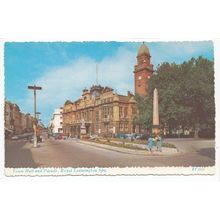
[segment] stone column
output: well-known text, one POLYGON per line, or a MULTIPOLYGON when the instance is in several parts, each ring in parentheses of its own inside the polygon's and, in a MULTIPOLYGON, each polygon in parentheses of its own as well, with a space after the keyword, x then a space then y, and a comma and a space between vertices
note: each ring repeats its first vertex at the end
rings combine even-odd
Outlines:
POLYGON ((156 88, 154 89, 153 98, 153 126, 159 126, 159 113, 158 98, 158 92, 156 88))
POLYGON ((160 131, 159 124, 160 126, 159 121, 159 111, 158 96, 158 92, 156 88, 154 89, 153 98, 153 125, 152 130, 153 134, 157 134, 155 135, 159 134, 160 131))

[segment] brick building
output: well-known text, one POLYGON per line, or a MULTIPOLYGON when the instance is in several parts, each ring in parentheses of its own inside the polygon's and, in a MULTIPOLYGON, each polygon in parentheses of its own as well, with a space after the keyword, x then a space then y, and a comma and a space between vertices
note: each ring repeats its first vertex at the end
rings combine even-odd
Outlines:
POLYGON ((149 48, 143 43, 139 49, 138 51, 137 58, 137 63, 134 68, 134 72, 135 90, 135 94, 143 95, 144 96, 148 95, 148 79, 152 77, 153 75, 153 66, 151 63, 151 58, 149 48))
POLYGON ((33 122, 34 118, 29 114, 25 114, 21 112, 19 106, 6 100, 5 101, 5 133, 6 137, 9 137, 14 134, 22 134, 28 132, 32 132, 33 130, 33 122))
POLYGON ((13 112, 13 104, 7 101, 5 101, 5 114, 4 112, 5 120, 5 133, 6 137, 11 136, 14 132, 14 127, 13 112))

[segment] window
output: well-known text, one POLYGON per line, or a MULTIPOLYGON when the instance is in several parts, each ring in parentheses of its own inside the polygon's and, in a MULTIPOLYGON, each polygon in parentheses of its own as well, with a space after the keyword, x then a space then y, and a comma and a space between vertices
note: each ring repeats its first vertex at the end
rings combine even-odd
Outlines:
POLYGON ((99 111, 96 111, 96 121, 99 121, 99 111))
POLYGON ((132 109, 132 114, 136 114, 137 112, 137 110, 134 106, 132 109))
POLYGON ((122 131, 123 131, 123 124, 121 123, 119 123, 119 130, 122 131))
POLYGON ((107 107, 103 107, 102 110, 102 118, 107 118, 108 116, 108 111, 107 107))
POLYGON ((112 119, 113 116, 113 107, 110 107, 109 110, 109 114, 112 119))
POLYGON ((119 116, 121 119, 122 115, 123 107, 119 107, 119 116))
POLYGON ((108 107, 104 107, 104 118, 107 118, 108 114, 108 107))
POLYGON ((124 130, 127 131, 128 131, 128 124, 126 122, 124 125, 124 130))
POLYGON ((128 108, 126 106, 124 109, 124 117, 127 118, 128 114, 128 108))
POLYGON ((99 128, 99 124, 96 124, 96 132, 98 132, 99 128))
POLYGON ((108 124, 104 124, 104 128, 106 132, 107 131, 109 130, 109 125, 108 124))

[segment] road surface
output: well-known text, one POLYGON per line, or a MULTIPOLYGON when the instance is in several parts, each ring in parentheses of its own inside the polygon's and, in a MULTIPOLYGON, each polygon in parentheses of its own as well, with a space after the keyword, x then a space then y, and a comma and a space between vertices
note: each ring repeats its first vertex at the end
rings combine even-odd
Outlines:
POLYGON ((167 156, 151 156, 130 154, 117 152, 112 150, 104 149, 80 143, 76 140, 71 139, 69 140, 61 140, 47 139, 37 148, 33 148, 31 144, 25 140, 13 141, 6 141, 5 152, 5 167, 10 168, 14 168, 29 167, 33 168, 42 167, 143 167, 150 166, 148 167, 163 166, 215 166, 215 153, 214 140, 177 139, 167 140, 168 142, 173 143, 178 147, 181 153, 179 154, 167 156))

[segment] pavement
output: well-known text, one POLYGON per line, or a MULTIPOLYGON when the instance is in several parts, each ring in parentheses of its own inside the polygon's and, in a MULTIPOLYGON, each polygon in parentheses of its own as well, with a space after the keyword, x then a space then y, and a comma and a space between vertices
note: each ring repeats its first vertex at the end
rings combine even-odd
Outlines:
MULTIPOLYGON (((123 147, 119 147, 105 144, 93 142, 92 141, 78 140, 79 143, 81 143, 92 146, 100 148, 106 149, 123 153, 138 155, 153 156, 158 156, 173 155, 178 153, 178 150, 175 148, 171 148, 163 147, 161 152, 159 151, 157 151, 156 147, 153 147, 151 153, 150 151, 146 149, 146 145, 140 144, 133 144, 133 146, 140 148, 138 149, 134 149, 123 147)), ((122 144, 122 142, 116 141, 113 143, 122 144)), ((127 143, 130 144, 132 143, 127 143)), ((112 140, 111 142, 113 142, 112 140)))
POLYGON ((147 151, 135 153, 133 152, 122 152, 117 149, 111 149, 101 146, 94 146, 94 144, 82 142, 76 139, 60 140, 49 139, 45 137, 44 142, 39 144, 39 147, 33 149, 33 143, 30 143, 24 140, 20 141, 6 141, 5 148, 5 167, 12 168, 29 167, 33 168, 40 167, 143 167, 178 166, 215 166, 215 144, 214 140, 204 140, 200 139, 196 140, 185 140, 179 139, 165 140, 168 142, 175 144, 178 148, 180 153, 173 153, 161 155, 156 154, 150 155, 147 151))

